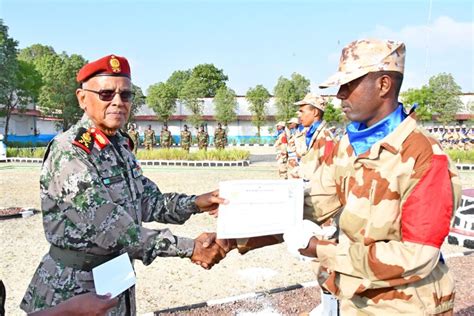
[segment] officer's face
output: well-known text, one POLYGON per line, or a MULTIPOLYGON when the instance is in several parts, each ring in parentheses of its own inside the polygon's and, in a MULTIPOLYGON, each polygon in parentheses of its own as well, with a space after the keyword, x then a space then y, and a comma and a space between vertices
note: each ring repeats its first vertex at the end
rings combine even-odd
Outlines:
POLYGON ((386 115, 381 110, 382 103, 379 94, 378 79, 374 78, 371 74, 369 74, 341 86, 336 96, 342 101, 341 104, 342 110, 350 121, 360 122, 370 126, 382 119, 386 115))
POLYGON ((123 100, 119 93, 126 91, 131 91, 131 82, 129 78, 125 77, 103 76, 98 76, 90 79, 82 85, 84 89, 78 89, 76 93, 80 106, 94 123, 96 127, 103 131, 106 135, 114 135, 119 128, 123 127, 129 117, 131 105, 131 100, 123 100), (100 91, 108 90, 116 93, 110 101, 102 101, 97 93, 83 90, 85 89, 100 91))
POLYGON ((305 127, 309 127, 310 126, 317 120, 319 112, 316 108, 310 105, 307 104, 300 107, 298 111, 298 116, 302 125, 305 127))

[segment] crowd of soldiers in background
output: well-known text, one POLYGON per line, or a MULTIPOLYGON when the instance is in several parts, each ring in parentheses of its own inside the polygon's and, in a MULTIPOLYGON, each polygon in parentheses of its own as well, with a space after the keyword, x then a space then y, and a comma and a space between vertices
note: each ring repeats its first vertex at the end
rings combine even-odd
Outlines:
MULTIPOLYGON (((276 127, 277 131, 282 130, 282 133, 278 134, 277 139, 274 145, 277 153, 276 159, 278 164, 278 171, 281 178, 287 179, 294 165, 294 161, 288 157, 294 157, 296 152, 295 139, 299 133, 305 133, 306 131, 296 118, 291 118, 284 126, 281 121, 276 127)), ((474 127, 467 127, 464 124, 455 126, 425 126, 426 130, 437 138, 444 149, 470 150, 474 148, 474 127)), ((332 126, 328 128, 336 141, 340 140, 345 133, 345 128, 341 127, 332 126)))
MULTIPOLYGON (((150 150, 158 145, 162 148, 168 149, 172 147, 174 143, 173 137, 166 124, 162 128, 158 142, 154 131, 149 124, 143 135, 143 141, 141 142, 139 133, 134 124, 130 124, 130 127, 128 133, 134 144, 134 153, 137 153, 138 145, 143 145, 146 150, 150 150)), ((222 128, 221 123, 218 124, 214 134, 214 145, 216 149, 224 149, 227 144, 227 135, 225 129, 222 128)), ((192 133, 188 130, 188 126, 184 125, 183 129, 180 134, 180 142, 179 144, 182 149, 189 152, 191 146, 193 142, 192 133)), ((197 145, 199 150, 207 150, 209 143, 209 136, 203 124, 201 125, 196 136, 197 145)))

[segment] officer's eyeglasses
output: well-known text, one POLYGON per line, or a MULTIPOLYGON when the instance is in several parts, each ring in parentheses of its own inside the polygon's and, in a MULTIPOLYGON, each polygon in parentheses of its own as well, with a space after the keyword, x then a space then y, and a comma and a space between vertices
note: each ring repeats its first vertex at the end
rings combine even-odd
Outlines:
POLYGON ((122 101, 125 102, 129 102, 133 100, 134 94, 133 92, 128 90, 122 91, 118 93, 114 90, 107 90, 109 89, 101 90, 97 91, 83 88, 83 90, 90 92, 92 92, 98 94, 100 100, 105 101, 112 101, 116 94, 119 94, 122 101))

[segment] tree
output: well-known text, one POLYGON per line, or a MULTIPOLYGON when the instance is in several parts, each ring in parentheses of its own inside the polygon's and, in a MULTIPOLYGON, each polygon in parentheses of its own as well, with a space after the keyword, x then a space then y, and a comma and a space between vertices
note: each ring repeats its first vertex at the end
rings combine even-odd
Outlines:
POLYGON ((274 89, 274 94, 276 99, 277 115, 278 120, 288 121, 290 118, 295 117, 295 114, 298 109, 294 103, 304 98, 304 97, 309 91, 310 81, 301 75, 296 73, 292 73, 291 80, 281 76, 278 81, 274 89))
POLYGON ((416 110, 417 118, 422 121, 428 121, 432 120, 432 114, 431 109, 429 103, 430 95, 430 91, 427 86, 423 86, 419 89, 411 88, 401 94, 401 97, 405 105, 411 105, 418 104, 416 110))
POLYGON ((192 114, 188 117, 187 121, 193 126, 198 127, 202 122, 203 104, 203 100, 199 98, 201 98, 201 94, 203 90, 203 84, 198 78, 191 77, 186 83, 181 90, 179 95, 179 99, 192 114))
POLYGON ((262 85, 258 85, 254 88, 251 88, 247 91, 246 96, 247 101, 250 103, 249 109, 252 114, 252 123, 257 129, 257 136, 260 137, 261 133, 260 131, 262 126, 263 126, 266 119, 266 115, 267 111, 266 104, 270 99, 270 94, 266 88, 262 85))
POLYGON ((174 71, 171 75, 166 81, 167 85, 173 88, 175 98, 179 98, 178 97, 182 89, 191 76, 191 70, 187 70, 183 71, 179 70, 178 71, 174 71))
POLYGON ((32 63, 34 63, 40 59, 46 56, 56 55, 56 53, 52 47, 40 44, 34 44, 30 46, 21 50, 18 55, 18 59, 32 63))
POLYGON ((329 123, 339 123, 343 121, 343 117, 342 112, 340 108, 335 108, 335 107, 332 102, 332 98, 327 101, 326 107, 324 113, 324 120, 329 123))
POLYGON ((131 89, 134 94, 134 97, 132 101, 129 119, 128 121, 130 122, 134 121, 136 115, 143 105, 145 105, 146 98, 143 93, 141 88, 140 87, 133 84, 132 85, 132 89, 131 89))
POLYGON ((167 83, 159 82, 161 83, 154 84, 149 87, 147 93, 147 102, 149 106, 153 109, 161 121, 167 123, 172 115, 176 109, 176 100, 175 91, 173 87, 167 83))
POLYGON ((75 92, 79 85, 76 81, 76 73, 84 66, 86 62, 82 56, 73 54, 69 57, 65 52, 60 55, 49 55, 42 57, 36 62, 37 68, 42 75, 44 85, 42 86, 39 97, 39 104, 41 108, 47 114, 59 118, 58 125, 63 131, 67 129, 81 118, 83 112, 78 103, 75 92))
POLYGON ((237 120, 237 115, 236 110, 237 112, 238 103, 236 97, 235 91, 231 89, 224 86, 218 89, 215 96, 213 101, 215 108, 215 114, 217 121, 221 122, 227 126, 231 122, 237 120))
POLYGON ((429 95, 428 101, 432 109, 433 113, 438 115, 438 120, 445 124, 446 124, 453 120, 455 115, 459 110, 462 105, 462 102, 459 97, 461 93, 461 88, 455 81, 451 74, 442 73, 430 78, 428 83, 429 95))
POLYGON ((218 69, 212 64, 201 64, 194 67, 191 72, 191 77, 199 82, 199 88, 202 88, 199 92, 199 97, 214 97, 216 94, 218 89, 224 87, 228 78, 224 73, 222 69, 218 69))

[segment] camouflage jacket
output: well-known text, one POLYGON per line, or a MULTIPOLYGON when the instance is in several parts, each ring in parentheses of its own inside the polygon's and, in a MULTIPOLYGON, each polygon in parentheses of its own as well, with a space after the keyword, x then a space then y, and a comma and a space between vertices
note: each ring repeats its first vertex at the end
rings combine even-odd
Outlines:
MULTIPOLYGON (((45 235, 48 242, 58 247, 102 255, 127 252, 132 258, 141 260, 147 266, 158 256, 170 256, 191 257, 195 243, 192 239, 175 236, 167 229, 149 229, 142 226, 142 222, 154 221, 164 223, 181 224, 199 211, 195 203, 196 197, 175 193, 163 194, 154 183, 143 175, 135 156, 131 153, 128 138, 118 135, 119 152, 100 131, 92 127, 92 123, 85 115, 80 122, 64 133, 55 137, 48 147, 40 177, 40 189, 45 235)), ((71 268, 56 262, 46 253, 36 271, 21 304, 23 310, 30 312, 55 305, 75 295, 89 291, 94 291, 92 273, 71 268)), ((120 303, 113 313, 121 315, 125 307, 124 295, 121 295, 120 303)), ((132 298, 131 304, 132 311, 136 308, 132 298)), ((133 288, 130 294, 134 296, 133 288)))
POLYGON ((184 147, 186 146, 189 147, 191 143, 192 137, 191 132, 189 131, 181 131, 181 146, 184 147))
POLYGON ((162 131, 160 134, 160 142, 161 146, 166 147, 170 147, 172 143, 172 139, 171 132, 169 131, 162 131))
POLYGON ((287 157, 287 141, 286 134, 285 132, 281 132, 277 137, 277 139, 274 145, 276 152, 276 160, 280 162, 281 161, 286 161, 287 157))
POLYGON ((129 129, 128 134, 134 143, 135 147, 138 147, 139 145, 139 132, 136 130, 130 130, 129 129))
POLYGON ((208 133, 204 131, 204 132, 199 131, 197 135, 197 139, 199 147, 207 147, 208 145, 209 137, 208 133))
POLYGON ((222 148, 226 146, 227 144, 227 139, 226 132, 225 130, 221 128, 222 129, 217 129, 215 132, 214 138, 215 146, 218 147, 222 148))
POLYGON ((451 218, 459 203, 461 189, 456 169, 435 139, 419 127, 411 114, 391 133, 376 143, 366 153, 356 156, 346 134, 336 146, 331 154, 311 178, 311 189, 305 200, 305 217, 320 223, 340 212, 339 225, 340 231, 338 242, 322 241, 318 244, 317 255, 320 262, 318 282, 341 300, 341 312, 351 314, 357 309, 358 313, 377 315, 409 313, 415 315, 438 314, 454 307, 454 285, 453 280, 441 256, 440 248, 449 231, 451 218))
POLYGON ((301 178, 305 180, 309 180, 311 176, 326 157, 331 153, 334 146, 334 138, 331 132, 327 128, 327 123, 323 120, 314 133, 308 146, 306 144, 306 134, 307 130, 306 128, 300 133, 296 134, 294 141, 295 151, 296 155, 299 159, 298 166, 292 170, 290 175, 294 178, 301 178))
POLYGON ((155 132, 152 130, 146 129, 144 133, 144 143, 147 144, 154 144, 156 143, 155 132))

